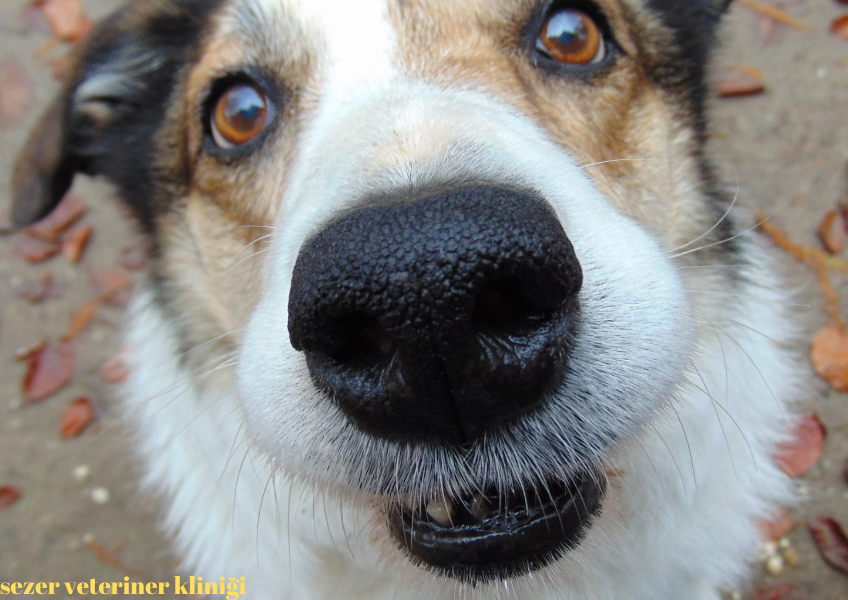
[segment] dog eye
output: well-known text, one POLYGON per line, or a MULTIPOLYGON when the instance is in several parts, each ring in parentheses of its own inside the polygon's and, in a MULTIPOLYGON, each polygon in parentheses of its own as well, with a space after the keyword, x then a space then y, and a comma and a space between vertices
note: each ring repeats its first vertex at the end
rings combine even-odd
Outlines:
POLYGON ((575 9, 562 9, 553 12, 546 18, 536 42, 536 49, 560 63, 576 65, 586 65, 601 62, 605 57, 606 53, 603 35, 597 23, 585 13, 575 9))
POLYGON ((270 121, 273 111, 273 106, 263 91, 253 84, 247 83, 237 83, 226 89, 216 101, 211 117, 211 130, 214 141, 220 148, 229 149, 246 143, 262 132, 270 121))

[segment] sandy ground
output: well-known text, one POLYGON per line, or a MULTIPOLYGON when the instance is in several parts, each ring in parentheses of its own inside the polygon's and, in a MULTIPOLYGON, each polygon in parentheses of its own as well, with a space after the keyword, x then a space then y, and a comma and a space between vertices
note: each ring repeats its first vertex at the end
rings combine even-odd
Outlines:
MULTIPOLYGON (((75 189, 92 207, 84 220, 95 227, 95 237, 81 265, 72 266, 61 256, 34 267, 12 254, 13 236, 0 237, 0 475, 0 484, 14 484, 24 492, 20 501, 0 513, 0 581, 32 581, 121 580, 126 573, 101 561, 84 542, 88 533, 127 564, 153 580, 169 580, 174 561, 165 538, 156 531, 156 502, 139 496, 134 485, 137 474, 126 441, 126 432, 116 423, 115 388, 99 375, 100 364, 118 348, 121 313, 115 309, 103 309, 95 323, 77 340, 77 370, 73 383, 50 399, 29 405, 22 402, 21 381, 25 366, 12 358, 14 350, 41 338, 58 340, 72 315, 93 294, 87 278, 93 270, 117 265, 120 249, 138 237, 133 225, 122 213, 105 183, 78 178, 75 189), (57 423, 67 402, 86 394, 96 405, 97 423, 76 439, 64 440, 57 432, 57 423), (16 297, 14 290, 35 277, 46 268, 67 288, 61 299, 33 305, 16 297), (108 489, 109 501, 99 504, 91 498, 96 488, 108 489), (79 478, 73 473, 86 464, 90 474, 79 478)), ((816 27, 816 34, 788 30, 776 44, 764 45, 752 13, 741 7, 734 8, 724 28, 724 46, 715 64, 716 78, 728 64, 745 63, 763 70, 768 92, 753 98, 714 101, 712 151, 725 182, 738 188, 741 204, 774 214, 796 240, 815 244, 814 230, 819 220, 838 198, 848 196, 848 44, 827 33, 830 20, 847 9, 830 0, 788 1, 791 13, 816 27)), ((848 489, 841 474, 848 451, 848 407, 845 396, 832 392, 815 378, 801 400, 802 410, 818 412, 828 429, 825 457, 797 484, 807 501, 792 513, 798 521, 820 514, 832 515, 848 525, 848 489)), ((43 58, 33 54, 48 34, 28 27, 19 18, 20 0, 0 0, 0 60, 13 55, 23 62, 34 82, 34 101, 20 123, 0 131, 0 211, 8 204, 10 172, 17 152, 40 113, 59 88, 43 58)), ((760 584, 790 581, 805 585, 810 597, 828 600, 848 597, 848 578, 826 566, 814 549, 805 527, 794 528, 789 537, 800 555, 800 564, 773 578, 760 569, 760 584)), ((804 302, 810 337, 826 320, 814 278, 801 267, 787 266, 804 302)), ((91 16, 100 17, 117 4, 114 0, 83 0, 91 16)))

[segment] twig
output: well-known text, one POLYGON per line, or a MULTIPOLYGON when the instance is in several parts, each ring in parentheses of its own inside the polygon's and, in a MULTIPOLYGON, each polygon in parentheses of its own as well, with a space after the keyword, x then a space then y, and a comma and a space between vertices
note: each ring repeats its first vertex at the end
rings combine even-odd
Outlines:
POLYGON ((757 0, 738 0, 738 4, 744 7, 766 16, 778 22, 801 31, 809 33, 815 32, 815 28, 797 19, 776 6, 757 0))

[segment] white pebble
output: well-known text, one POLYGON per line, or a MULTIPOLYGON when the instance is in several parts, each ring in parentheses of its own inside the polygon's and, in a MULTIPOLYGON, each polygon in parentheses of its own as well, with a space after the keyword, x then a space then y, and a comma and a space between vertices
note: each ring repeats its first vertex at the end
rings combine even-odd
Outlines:
POLYGON ((14 410, 18 409, 22 406, 22 402, 20 399, 16 398, 15 399, 9 400, 8 405, 9 409, 14 410))
POLYGON ((784 567, 784 561, 782 557, 778 556, 773 556, 767 560, 765 565, 766 569, 770 575, 775 576, 779 575, 783 571, 784 567))
POLYGON ((110 501, 110 494, 108 489, 101 487, 97 487, 91 490, 91 498, 95 503, 103 505, 110 501))
POLYGON ((82 538, 82 540, 85 544, 89 544, 94 541, 94 536, 93 534, 89 532, 90 533, 85 533, 82 538))
POLYGON ((89 476, 90 472, 90 468, 88 464, 83 464, 74 468, 73 473, 74 478, 77 482, 81 482, 85 480, 89 476))

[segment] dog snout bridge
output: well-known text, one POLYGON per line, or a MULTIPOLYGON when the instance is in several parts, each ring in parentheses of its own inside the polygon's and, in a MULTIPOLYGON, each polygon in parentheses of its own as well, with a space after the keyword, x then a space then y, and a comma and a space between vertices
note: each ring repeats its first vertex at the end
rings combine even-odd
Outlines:
POLYGON ((537 193, 491 186, 464 187, 367 204, 329 223, 302 247, 295 266, 289 301, 289 334, 294 349, 304 351, 312 379, 357 426, 373 436, 406 441, 470 442, 492 428, 539 406, 562 379, 567 358, 569 333, 576 319, 582 271, 571 244, 550 206, 537 193))

